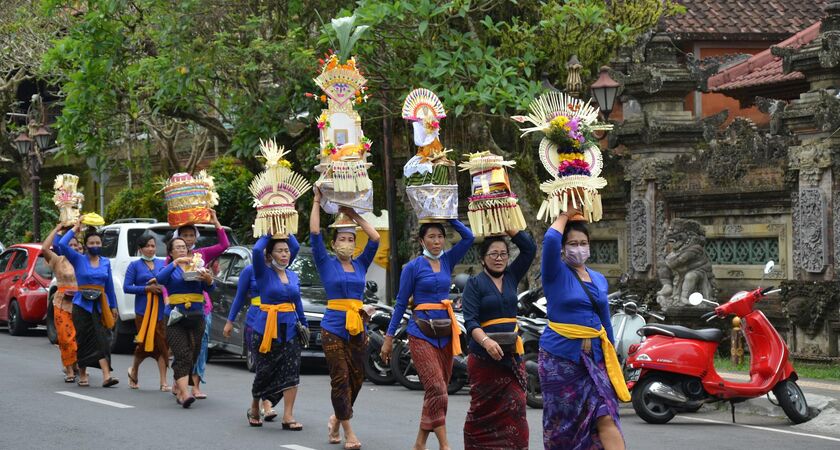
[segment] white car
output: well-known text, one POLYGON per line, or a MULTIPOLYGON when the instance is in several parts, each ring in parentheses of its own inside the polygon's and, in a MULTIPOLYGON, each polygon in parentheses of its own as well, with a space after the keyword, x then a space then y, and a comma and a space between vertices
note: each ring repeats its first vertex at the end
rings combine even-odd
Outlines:
MULTIPOLYGON (((100 228, 102 235, 102 256, 109 258, 111 264, 119 318, 115 326, 116 337, 112 340, 111 349, 113 353, 130 353, 134 347, 133 341, 137 331, 135 326, 134 295, 123 293, 123 285, 127 268, 132 261, 139 259, 137 251, 137 240, 147 232, 156 238, 157 244, 157 256, 166 258, 166 243, 175 229, 166 222, 159 222, 155 219, 136 218, 138 219, 121 219, 100 228)), ((212 224, 198 224, 199 236, 196 246, 200 248, 215 245, 218 241, 217 234, 212 224)), ((55 340, 54 322, 52 318, 52 308, 48 308, 48 317, 47 321, 48 335, 51 341, 55 340)), ((236 245, 236 240, 229 227, 224 227, 231 245, 236 245)), ((55 278, 50 286, 50 300, 55 290, 55 278)))

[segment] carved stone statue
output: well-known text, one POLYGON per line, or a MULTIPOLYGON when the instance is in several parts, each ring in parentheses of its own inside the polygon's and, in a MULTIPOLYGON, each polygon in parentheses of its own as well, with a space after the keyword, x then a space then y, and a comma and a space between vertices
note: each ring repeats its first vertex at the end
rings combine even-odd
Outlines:
POLYGON ((687 306, 689 295, 695 292, 703 293, 704 298, 713 299, 715 290, 715 281, 711 262, 704 249, 705 239, 705 232, 701 224, 693 220, 676 218, 672 220, 666 234, 666 249, 667 253, 664 260, 659 261, 657 273, 663 287, 657 294, 657 301, 663 309, 673 306, 687 306))

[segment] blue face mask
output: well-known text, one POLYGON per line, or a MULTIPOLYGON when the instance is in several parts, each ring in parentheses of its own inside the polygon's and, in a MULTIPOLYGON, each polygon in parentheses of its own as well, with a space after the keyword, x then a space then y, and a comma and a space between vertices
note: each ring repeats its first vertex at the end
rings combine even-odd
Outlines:
POLYGON ((87 247, 87 252, 91 255, 97 256, 101 254, 101 247, 87 247))

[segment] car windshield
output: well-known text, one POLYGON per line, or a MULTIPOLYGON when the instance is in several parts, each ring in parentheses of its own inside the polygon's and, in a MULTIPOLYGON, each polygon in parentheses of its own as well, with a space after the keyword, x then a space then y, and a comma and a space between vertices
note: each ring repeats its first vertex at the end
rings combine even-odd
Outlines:
MULTIPOLYGON (((166 257, 166 243, 172 236, 174 231, 174 227, 154 227, 146 229, 129 229, 127 235, 129 255, 134 256, 138 255, 137 250, 138 241, 143 235, 148 233, 154 237, 156 241, 156 256, 161 257, 166 257)), ((218 237, 214 229, 210 227, 201 227, 197 241, 196 247, 200 248, 212 246, 218 244, 218 237)), ((231 245, 236 245, 236 240, 229 229, 225 229, 231 245)))
POLYGON ((299 275, 300 281, 302 287, 316 287, 321 288, 322 284, 311 253, 299 253, 295 260, 289 268, 294 271, 299 275))

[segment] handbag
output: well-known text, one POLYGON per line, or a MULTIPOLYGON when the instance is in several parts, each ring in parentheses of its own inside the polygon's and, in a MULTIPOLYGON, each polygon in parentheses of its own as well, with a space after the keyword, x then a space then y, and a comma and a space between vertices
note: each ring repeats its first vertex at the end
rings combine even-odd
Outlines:
POLYGON ((300 322, 296 322, 297 334, 297 338, 300 345, 304 348, 308 348, 310 340, 310 332, 309 328, 305 326, 300 322))
POLYGON ((91 301, 97 301, 101 298, 102 292, 97 290, 89 290, 85 289, 80 291, 82 296, 84 300, 91 301))
POLYGON ((505 354, 511 354, 515 353, 516 341, 518 337, 518 332, 488 332, 490 333, 485 333, 489 338, 497 343, 505 354))
POLYGON ((413 315, 414 319, 422 333, 428 337, 433 338, 437 338, 450 337, 452 334, 451 323, 451 319, 422 319, 413 315))

